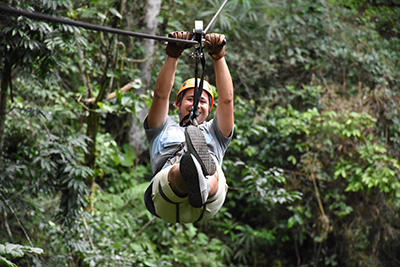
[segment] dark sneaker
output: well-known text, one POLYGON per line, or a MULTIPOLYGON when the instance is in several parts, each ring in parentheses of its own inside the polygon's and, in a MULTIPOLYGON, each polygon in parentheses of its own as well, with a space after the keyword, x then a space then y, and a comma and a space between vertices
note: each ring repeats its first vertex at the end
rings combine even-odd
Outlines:
POLYGON ((203 175, 202 168, 200 164, 193 155, 187 153, 182 156, 180 163, 180 171, 182 176, 186 183, 188 192, 188 199, 190 204, 195 208, 199 208, 203 206, 206 201, 208 197, 209 189, 209 182, 207 178, 203 175))
POLYGON ((204 175, 212 175, 216 172, 216 168, 215 163, 211 156, 209 151, 207 145, 204 135, 198 127, 190 125, 191 126, 186 127, 185 134, 187 150, 194 156, 200 164, 204 175))

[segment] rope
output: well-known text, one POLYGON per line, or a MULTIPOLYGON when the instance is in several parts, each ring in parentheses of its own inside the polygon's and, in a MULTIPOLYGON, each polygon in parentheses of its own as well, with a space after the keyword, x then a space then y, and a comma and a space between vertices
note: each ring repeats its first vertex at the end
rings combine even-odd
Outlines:
POLYGON ((24 16, 36 20, 41 20, 50 22, 57 23, 65 24, 82 28, 92 30, 130 36, 159 40, 184 43, 191 44, 197 44, 198 42, 196 41, 179 39, 166 37, 135 32, 113 28, 104 26, 72 20, 48 15, 37 12, 32 12, 24 10, 12 8, 5 5, 0 5, 0 11, 13 15, 20 16, 24 16))

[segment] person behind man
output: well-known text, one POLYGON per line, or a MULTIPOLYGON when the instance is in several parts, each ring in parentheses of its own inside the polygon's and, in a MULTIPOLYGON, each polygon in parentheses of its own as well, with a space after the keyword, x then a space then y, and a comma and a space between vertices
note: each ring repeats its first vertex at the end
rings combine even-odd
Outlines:
MULTIPOLYGON (((150 146, 151 163, 154 176, 145 193, 145 203, 148 211, 170 223, 187 223, 208 220, 220 209, 224 202, 227 190, 226 180, 221 166, 225 152, 232 138, 234 124, 233 85, 230 73, 225 58, 225 35, 213 33, 206 35, 204 45, 213 59, 217 91, 219 99, 213 120, 206 121, 213 107, 214 99, 212 89, 208 82, 204 81, 202 94, 198 106, 199 115, 197 119, 199 126, 192 126, 182 127, 168 115, 170 94, 173 87, 179 57, 183 51, 192 46, 182 43, 168 42, 165 52, 167 57, 158 75, 155 86, 153 99, 148 115, 143 123, 150 146)), ((184 82, 179 91, 174 105, 181 120, 192 111, 194 96, 195 79, 189 79, 184 82)), ((188 32, 172 32, 169 37, 189 40, 193 35, 188 32)), ((199 79, 197 85, 201 84, 199 79)))

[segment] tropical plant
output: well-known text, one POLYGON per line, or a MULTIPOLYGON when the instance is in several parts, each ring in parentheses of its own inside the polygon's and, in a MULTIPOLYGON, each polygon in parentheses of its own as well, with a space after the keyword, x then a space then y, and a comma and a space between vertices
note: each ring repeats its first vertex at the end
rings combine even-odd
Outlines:
MULTIPOLYGON (((209 32, 222 32, 227 36, 226 57, 235 84, 235 121, 234 138, 225 155, 223 168, 230 187, 224 206, 212 220, 200 224, 170 225, 148 213, 141 197, 152 176, 148 157, 131 148, 128 136, 129 119, 150 103, 154 81, 165 57, 163 42, 155 42, 153 54, 149 55, 140 39, 99 32, 6 14, 0 16, 1 63, 0 130, 0 228, 0 263, 7 266, 315 266, 397 266, 400 247, 399 192, 400 176, 399 65, 398 5, 392 1, 292 1, 229 0, 209 32), (142 62, 151 58, 149 92, 140 81, 142 62)), ((145 1, 128 2, 109 0, 87 1, 8 1, 9 6, 106 26, 138 31, 144 27, 145 1)), ((161 2, 157 34, 165 36, 169 32, 179 30, 192 31, 195 20, 202 20, 206 26, 222 3, 216 0, 198 1, 169 0, 161 2)), ((194 73, 194 61, 187 50, 181 57, 175 82, 177 86, 194 73)), ((206 57, 205 77, 214 85, 212 60, 206 57)))

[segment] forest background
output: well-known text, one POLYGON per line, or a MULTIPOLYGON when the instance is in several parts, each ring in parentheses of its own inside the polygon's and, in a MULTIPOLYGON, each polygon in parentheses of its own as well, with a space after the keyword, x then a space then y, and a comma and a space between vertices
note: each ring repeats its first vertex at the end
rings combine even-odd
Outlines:
MULTIPOLYGON (((149 106, 156 77, 166 56, 164 42, 99 32, 2 13, 0 17, 1 88, 0 105, 0 266, 295 266, 352 266, 389 267, 400 266, 400 94, 400 2, 396 0, 229 0, 210 31, 227 35, 226 58, 231 71, 235 89, 235 124, 234 138, 226 153, 223 166, 230 189, 224 206, 212 220, 200 224, 172 225, 152 216, 143 205, 143 194, 152 176, 146 144, 140 124, 149 106)), ((195 20, 202 20, 206 26, 223 2, 219 0, 192 1, 174 0, 90 0, 2 0, 1 4, 110 27, 163 36, 173 31, 193 31, 195 20)), ((194 75, 195 61, 189 57, 190 50, 184 52, 180 60, 172 99, 184 80, 194 75)), ((206 56, 206 79, 215 84, 212 60, 206 56)), ((176 115, 171 104, 171 116, 176 115)))

